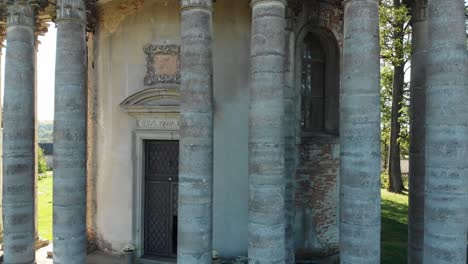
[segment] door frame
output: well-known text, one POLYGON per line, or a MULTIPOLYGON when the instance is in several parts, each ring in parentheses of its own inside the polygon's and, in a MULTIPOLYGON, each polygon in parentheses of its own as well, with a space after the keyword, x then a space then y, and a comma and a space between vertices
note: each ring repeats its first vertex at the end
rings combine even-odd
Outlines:
POLYGON ((136 253, 136 257, 139 258, 143 257, 144 253, 144 218, 145 214, 144 210, 145 184, 145 157, 144 148, 145 140, 180 140, 179 131, 163 130, 136 130, 134 133, 133 151, 134 177, 133 211, 133 238, 135 245, 136 253))

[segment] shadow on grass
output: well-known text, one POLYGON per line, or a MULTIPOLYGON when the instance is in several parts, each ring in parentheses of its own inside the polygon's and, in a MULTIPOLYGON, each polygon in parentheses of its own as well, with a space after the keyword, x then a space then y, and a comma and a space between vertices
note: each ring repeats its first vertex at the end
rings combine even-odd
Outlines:
POLYGON ((394 201, 384 195, 382 201, 382 264, 403 264, 407 263, 407 216, 408 208, 407 203, 405 203, 394 201))

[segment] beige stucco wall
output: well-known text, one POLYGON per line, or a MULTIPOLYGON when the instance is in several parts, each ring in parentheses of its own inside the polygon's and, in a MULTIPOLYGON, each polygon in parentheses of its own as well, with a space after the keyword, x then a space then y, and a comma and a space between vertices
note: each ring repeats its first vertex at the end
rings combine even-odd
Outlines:
MULTIPOLYGON (((90 109, 93 109, 89 133, 93 136, 93 146, 89 152, 93 153, 94 160, 89 170, 95 186, 92 194, 95 198, 95 210, 91 210, 88 220, 92 225, 99 247, 119 252, 127 243, 132 243, 134 181, 132 156, 133 150, 133 133, 135 129, 135 119, 123 111, 119 105, 125 98, 145 88, 143 81, 146 71, 146 58, 142 47, 147 44, 166 41, 180 45, 180 21, 179 0, 153 0, 138 4, 125 5, 118 1, 108 2, 100 8, 126 8, 124 18, 116 17, 108 10, 102 13, 101 20, 92 46, 92 81, 90 95, 90 109)), ((247 220, 248 180, 247 176, 248 102, 248 75, 250 36, 250 11, 249 0, 218 0, 215 5, 214 22, 214 84, 215 106, 214 214, 213 247, 226 256, 246 255, 247 247, 247 220)))
MULTIPOLYGON (((95 225, 97 242, 99 246, 115 251, 119 251, 127 244, 132 242, 132 233, 133 219, 132 215, 133 195, 132 133, 135 128, 135 120, 123 111, 119 105, 124 99, 133 94, 144 89, 143 80, 146 70, 146 59, 143 49, 144 45, 165 40, 180 44, 179 8, 178 1, 169 1, 147 1, 138 11, 124 18, 114 32, 110 32, 101 24, 96 35, 94 46, 94 52, 95 60, 94 64, 96 91, 96 125, 96 175, 95 179, 96 189, 96 206, 95 225)), ((112 16, 103 18, 111 20, 112 16)), ((113 11, 118 12, 118 8, 113 11)))

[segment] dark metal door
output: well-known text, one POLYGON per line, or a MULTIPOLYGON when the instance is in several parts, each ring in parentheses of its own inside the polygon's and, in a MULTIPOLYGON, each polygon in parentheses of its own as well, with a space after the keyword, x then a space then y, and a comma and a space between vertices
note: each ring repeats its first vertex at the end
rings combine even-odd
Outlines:
POLYGON ((177 244, 177 212, 178 190, 179 145, 179 141, 165 141, 147 140, 145 143, 145 210, 144 251, 147 256, 171 257, 176 256, 177 244))

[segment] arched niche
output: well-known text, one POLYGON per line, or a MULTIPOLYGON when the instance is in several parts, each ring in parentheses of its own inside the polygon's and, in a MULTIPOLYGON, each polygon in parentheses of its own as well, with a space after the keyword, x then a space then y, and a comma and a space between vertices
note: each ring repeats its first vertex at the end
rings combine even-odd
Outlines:
POLYGON ((297 87, 301 88, 297 91, 301 107, 298 109, 300 117, 300 128, 302 137, 320 134, 339 136, 339 107, 340 85, 340 53, 337 41, 333 33, 326 29, 320 28, 307 29, 301 31, 296 41, 296 68, 298 69, 296 73, 296 79, 297 87))
POLYGON ((295 236, 296 260, 301 261, 331 257, 339 253, 339 165, 340 161, 339 134, 340 63, 340 50, 336 36, 331 30, 311 22, 305 22, 297 32, 295 42, 295 60, 296 114, 297 142, 299 158, 294 176, 295 214, 295 223, 294 232, 295 236), (306 122, 305 118, 310 118, 306 122))

